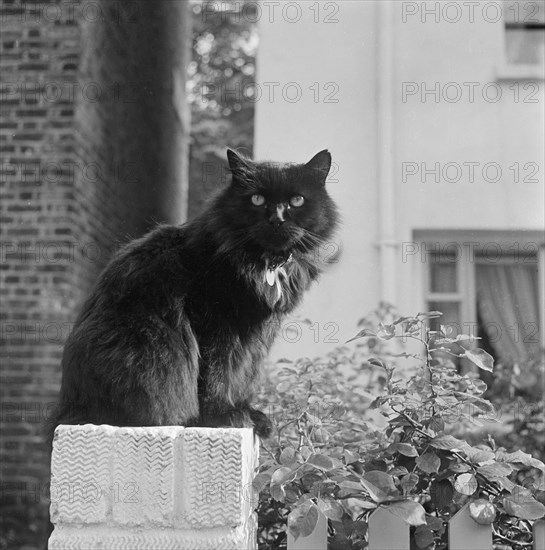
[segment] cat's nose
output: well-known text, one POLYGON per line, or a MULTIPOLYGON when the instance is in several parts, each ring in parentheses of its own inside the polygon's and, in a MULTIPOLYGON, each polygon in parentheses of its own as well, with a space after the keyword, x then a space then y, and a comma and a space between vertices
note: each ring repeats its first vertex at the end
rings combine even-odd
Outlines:
POLYGON ((281 203, 277 204, 274 212, 269 218, 269 222, 276 228, 286 221, 285 216, 285 212, 286 208, 284 204, 281 203))

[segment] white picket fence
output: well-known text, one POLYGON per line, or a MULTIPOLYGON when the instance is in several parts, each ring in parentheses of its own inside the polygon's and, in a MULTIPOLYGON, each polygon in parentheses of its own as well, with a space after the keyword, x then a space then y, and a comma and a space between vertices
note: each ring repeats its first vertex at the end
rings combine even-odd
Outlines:
MULTIPOLYGON (((209 548, 231 550, 255 550, 257 546, 257 518, 251 493, 241 489, 251 487, 258 460, 258 447, 251 429, 161 427, 119 428, 108 425, 58 426, 53 445, 51 491, 51 518, 55 528, 49 541, 49 550, 86 550, 90 548, 144 550, 209 548)), ((409 550, 409 525, 382 506, 371 514, 368 527, 369 550, 409 550)), ((467 504, 449 522, 449 550, 492 550, 492 534, 490 525, 479 525, 470 516, 467 504)), ((288 534, 288 550, 327 550, 327 518, 319 511, 319 519, 312 534, 295 540, 288 534)), ((545 550, 545 522, 542 518, 534 526, 534 539, 533 550, 545 550)))
MULTIPOLYGON (((369 540, 369 550, 410 550, 409 535, 410 527, 400 518, 394 515, 385 508, 379 508, 370 516, 368 528, 369 540)), ((491 525, 481 525, 475 522, 469 514, 469 505, 467 504, 450 520, 448 531, 449 550, 493 550, 491 525)), ((288 550, 327 550, 327 518, 320 513, 319 520, 312 534, 306 537, 300 537, 296 540, 288 533, 288 550)), ((545 550, 545 522, 543 519, 535 522, 533 531, 534 537, 533 550, 545 550)), ((504 541, 507 546, 510 542, 504 541)))

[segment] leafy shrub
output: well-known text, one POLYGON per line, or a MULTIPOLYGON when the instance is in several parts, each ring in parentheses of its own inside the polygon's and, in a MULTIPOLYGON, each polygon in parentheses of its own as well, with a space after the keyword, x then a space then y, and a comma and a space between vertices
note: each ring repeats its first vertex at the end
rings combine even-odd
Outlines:
POLYGON ((523 549, 531 540, 531 522, 544 515, 544 464, 521 450, 510 452, 496 444, 492 438, 471 444, 453 435, 453 427, 474 427, 479 420, 495 413, 493 405, 482 397, 487 385, 474 373, 460 374, 451 358, 464 357, 483 370, 492 371, 493 358, 483 350, 461 344, 470 341, 469 336, 448 337, 446 326, 435 332, 429 329, 429 320, 440 316, 440 312, 420 313, 413 317, 395 317, 391 307, 383 305, 373 316, 361 321, 355 349, 342 346, 320 360, 279 361, 263 389, 261 398, 276 426, 274 437, 263 445, 259 472, 254 483, 261 492, 258 510, 260 549, 284 548, 286 544, 286 527, 295 538, 310 534, 316 525, 319 509, 328 519, 329 549, 365 549, 369 514, 382 505, 411 525, 412 545, 416 548, 446 548, 446 522, 468 501, 472 503, 470 512, 478 523, 492 523, 496 548, 523 549), (395 342, 416 342, 415 352, 392 345, 395 342), (265 401, 269 395, 276 395, 273 404, 265 401))
POLYGON ((545 368, 543 353, 538 357, 532 357, 523 365, 513 364, 509 365, 501 364, 495 366, 494 373, 495 380, 492 386, 487 392, 487 396, 501 414, 500 419, 507 429, 495 436, 496 442, 507 448, 518 448, 543 461, 545 460, 545 421, 543 395, 545 368))

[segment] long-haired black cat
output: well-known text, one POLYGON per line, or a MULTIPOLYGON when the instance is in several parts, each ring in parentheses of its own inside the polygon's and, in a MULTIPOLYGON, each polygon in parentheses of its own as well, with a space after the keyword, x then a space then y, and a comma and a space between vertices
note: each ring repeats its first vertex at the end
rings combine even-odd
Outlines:
POLYGON ((62 363, 63 373, 59 407, 54 424, 102 423, 120 426, 175 425, 253 427, 259 436, 268 437, 272 425, 264 414, 250 407, 253 385, 263 358, 268 352, 283 317, 297 306, 304 292, 326 266, 317 252, 333 235, 338 219, 337 208, 324 187, 332 160, 328 151, 319 152, 306 164, 283 164, 250 161, 229 150, 227 154, 233 180, 198 218, 181 226, 162 226, 127 245, 105 269, 83 307, 65 347, 62 363))

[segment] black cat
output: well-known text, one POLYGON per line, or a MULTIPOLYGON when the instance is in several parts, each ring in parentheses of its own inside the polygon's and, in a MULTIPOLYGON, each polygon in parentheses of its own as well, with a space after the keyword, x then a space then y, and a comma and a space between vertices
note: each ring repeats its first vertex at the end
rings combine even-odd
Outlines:
POLYGON ((162 226, 126 246, 101 275, 91 296, 87 299, 66 344, 62 362, 63 373, 60 401, 54 425, 87 423, 126 426, 172 425, 253 427, 259 436, 268 437, 271 427, 266 415, 250 407, 252 388, 262 360, 268 352, 283 317, 299 303, 304 292, 325 266, 317 249, 331 239, 338 220, 337 209, 324 187, 331 163, 329 151, 321 151, 305 165, 250 161, 229 150, 227 154, 233 182, 214 199, 203 215, 181 226, 162 226))

